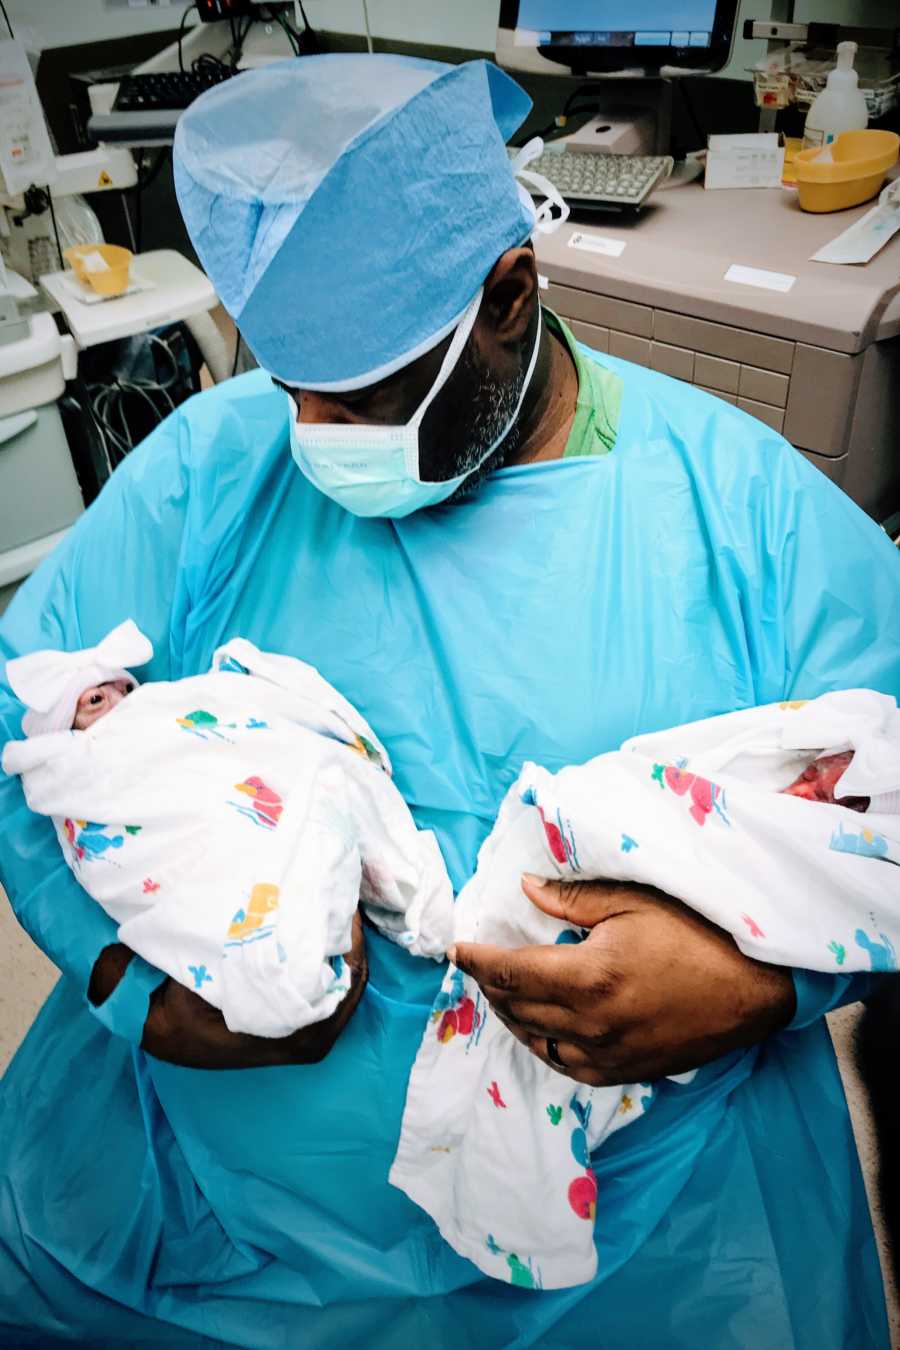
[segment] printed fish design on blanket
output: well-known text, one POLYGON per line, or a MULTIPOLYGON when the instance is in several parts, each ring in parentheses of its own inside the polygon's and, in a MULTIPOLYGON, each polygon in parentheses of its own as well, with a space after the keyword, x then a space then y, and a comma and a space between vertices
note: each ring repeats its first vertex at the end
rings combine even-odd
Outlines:
POLYGON ((833 953, 836 962, 838 966, 843 965, 846 955, 846 947, 833 939, 828 945, 828 949, 833 953))
POLYGON ((889 846, 885 837, 869 829, 864 829, 858 832, 844 830, 842 821, 831 836, 829 847, 833 851, 855 854, 866 857, 889 860, 889 846))
POLYGON ((521 801, 526 805, 535 806, 541 820, 550 852, 555 861, 561 865, 570 865, 575 871, 580 870, 571 822, 563 819, 558 808, 555 821, 547 819, 543 807, 538 803, 533 787, 528 787, 521 792, 521 801))
POLYGON ((160 885, 161 884, 148 877, 143 880, 142 887, 142 893, 147 894, 152 894, 160 890, 160 885))
POLYGON ((364 758, 375 764, 379 767, 384 768, 384 762, 381 755, 373 744, 364 736, 360 734, 355 734, 353 742, 350 743, 350 748, 354 750, 364 758))
POLYGON ((232 803, 241 813, 249 817, 262 827, 274 829, 277 825, 283 810, 283 804, 281 796, 258 776, 251 776, 242 782, 234 785, 236 790, 251 798, 252 807, 249 809, 237 803, 232 803))
POLYGON ((219 663, 219 670, 228 673, 237 673, 245 675, 250 675, 250 670, 231 655, 225 655, 219 663))
POLYGON ((235 724, 222 724, 216 716, 204 710, 196 710, 176 719, 176 723, 183 729, 205 740, 212 736, 226 741, 232 739, 223 735, 222 730, 235 730, 235 724))
POLYGON ((691 801, 690 815, 701 828, 705 823, 708 816, 715 810, 725 823, 729 823, 725 811, 725 794, 720 786, 701 776, 688 772, 680 765, 667 765, 664 770, 664 784, 679 797, 689 793, 691 801))
POLYGON ((748 926, 752 938, 765 939, 765 933, 756 921, 750 916, 742 912, 741 917, 742 921, 748 926))
POLYGON ((593 1223, 596 1213, 597 1191, 596 1179, 592 1171, 587 1170, 584 1175, 576 1178, 569 1184, 567 1195, 570 1206, 578 1217, 593 1223))
POLYGON ((508 1268, 510 1283, 515 1286, 536 1289, 541 1289, 541 1284, 540 1276, 529 1257, 526 1265, 515 1253, 507 1253, 496 1241, 492 1235, 488 1234, 485 1245, 492 1254, 504 1257, 508 1268))
POLYGON ((592 1109, 591 1102, 583 1103, 574 1095, 570 1102, 570 1108, 579 1123, 573 1130, 570 1139, 570 1145, 573 1157, 578 1164, 585 1169, 584 1174, 577 1177, 568 1185, 567 1195, 569 1204, 574 1213, 583 1219, 593 1221, 596 1211, 597 1188, 596 1179, 590 1166, 590 1157, 587 1134, 592 1109))
POLYGON ((457 967, 453 972, 448 989, 439 991, 432 1008, 431 1020, 436 1023, 436 1037, 441 1044, 447 1044, 458 1034, 469 1037, 469 1044, 477 1043, 483 1028, 484 1016, 479 1010, 480 995, 476 1003, 465 991, 465 976, 457 967))
POLYGON ((67 818, 64 823, 65 832, 78 860, 90 861, 100 859, 109 849, 120 849, 124 843, 124 835, 107 835, 102 833, 109 828, 106 824, 96 822, 74 821, 67 818))
POLYGON ((561 1122, 563 1111, 562 1106, 550 1104, 546 1108, 547 1114, 552 1125, 555 1126, 561 1122))
POLYGON ((857 946, 868 954, 872 972, 887 972, 896 970, 897 966, 895 949, 889 937, 883 933, 879 934, 881 942, 876 941, 861 928, 856 930, 854 937, 857 946))
POLYGON ((539 1288, 530 1265, 523 1264, 515 1253, 507 1253, 506 1259, 510 1274, 510 1283, 516 1286, 531 1288, 539 1288))
POLYGON ((274 923, 265 924, 266 917, 277 909, 279 901, 279 887, 270 883, 258 883, 253 886, 246 909, 242 908, 235 913, 227 931, 226 947, 236 946, 268 936, 274 929, 274 923))

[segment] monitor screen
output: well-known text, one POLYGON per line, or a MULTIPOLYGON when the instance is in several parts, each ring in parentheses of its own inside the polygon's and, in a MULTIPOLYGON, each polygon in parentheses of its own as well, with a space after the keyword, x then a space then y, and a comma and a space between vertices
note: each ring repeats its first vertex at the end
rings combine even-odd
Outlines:
POLYGON ((544 70, 565 67, 578 74, 605 73, 641 68, 652 74, 663 66, 710 70, 720 69, 729 59, 738 0, 616 0, 502 0, 497 55, 504 65, 519 69, 544 70))

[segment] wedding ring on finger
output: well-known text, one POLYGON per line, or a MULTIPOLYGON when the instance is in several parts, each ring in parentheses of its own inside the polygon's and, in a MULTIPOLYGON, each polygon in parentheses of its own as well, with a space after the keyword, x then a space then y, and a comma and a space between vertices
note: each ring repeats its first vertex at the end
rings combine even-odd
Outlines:
POLYGON ((549 1062, 558 1068, 565 1069, 568 1067, 560 1056, 558 1042, 555 1038, 546 1038, 546 1052, 549 1062))

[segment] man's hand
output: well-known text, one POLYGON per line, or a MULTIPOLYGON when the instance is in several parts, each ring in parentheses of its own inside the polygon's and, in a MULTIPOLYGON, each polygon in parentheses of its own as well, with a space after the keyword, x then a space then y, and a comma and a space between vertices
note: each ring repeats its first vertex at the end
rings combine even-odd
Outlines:
POLYGON ((595 1086, 653 1080, 692 1069, 730 1051, 752 1045, 785 1026, 795 1013, 795 994, 790 971, 745 958, 728 935, 679 903, 648 887, 606 882, 562 884, 525 876, 522 890, 543 911, 591 931, 583 943, 508 949, 478 944, 457 944, 449 958, 475 979, 507 1028, 537 1056, 574 1080, 595 1086))
MULTIPOLYGON (((362 920, 358 911, 354 919, 352 948, 346 958, 351 968, 351 988, 330 1018, 279 1039, 229 1032, 221 1013, 184 986, 167 977, 151 996, 149 1013, 144 1028, 142 1048, 156 1058, 185 1067, 204 1069, 236 1069, 317 1063, 325 1057, 352 1016, 365 986, 368 974, 362 920)), ((88 993, 92 1003, 100 1004, 112 991, 133 955, 122 943, 104 950, 95 966, 88 993)))

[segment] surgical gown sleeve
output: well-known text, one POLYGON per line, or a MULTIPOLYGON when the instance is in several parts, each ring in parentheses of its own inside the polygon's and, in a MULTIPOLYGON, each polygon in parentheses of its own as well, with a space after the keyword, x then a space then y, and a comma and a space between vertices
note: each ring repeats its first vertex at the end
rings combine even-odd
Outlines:
MULTIPOLYGON (((0 657, 4 663, 0 688, 0 743, 20 736, 22 711, 5 680, 5 661, 41 647, 73 649, 94 644, 113 627, 130 616, 151 639, 156 653, 153 664, 139 673, 140 678, 167 678, 178 626, 180 556, 188 495, 182 443, 189 436, 185 419, 176 413, 158 428, 113 476, 99 497, 56 550, 21 588, 0 623, 0 657)), ((116 925, 77 883, 65 862, 51 822, 28 811, 18 777, 0 776, 0 878, 20 922, 35 942, 84 994, 87 1005, 111 1030, 136 1043, 140 1040, 151 991, 165 977, 138 957, 133 958, 117 988, 102 1006, 93 1008, 85 997, 92 968, 101 951, 116 940, 116 925)))
MULTIPOLYGON (((767 502, 766 519, 757 516, 759 594, 751 601, 759 617, 754 629, 761 648, 757 667, 783 668, 786 677, 780 694, 770 690, 755 700, 812 698, 833 689, 870 687, 900 699, 900 554, 880 528, 846 496, 800 455, 783 447, 783 452, 772 460, 773 490, 756 498, 767 502)), ((794 971, 797 1008, 791 1028, 804 1027, 833 1008, 867 997, 884 976, 828 974, 794 971)))

